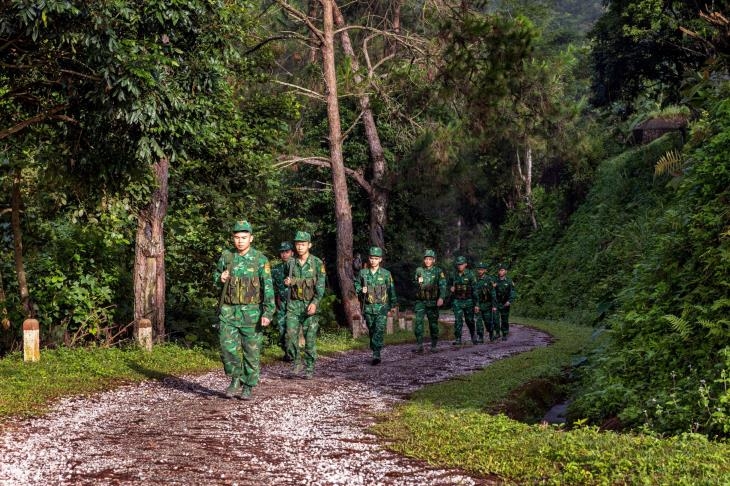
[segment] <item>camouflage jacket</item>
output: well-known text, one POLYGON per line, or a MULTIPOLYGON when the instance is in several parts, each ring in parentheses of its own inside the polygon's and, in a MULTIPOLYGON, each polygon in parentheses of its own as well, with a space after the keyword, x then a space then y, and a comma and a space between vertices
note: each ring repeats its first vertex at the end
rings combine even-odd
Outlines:
POLYGON ((286 274, 285 278, 291 276, 290 292, 289 296, 291 300, 299 300, 318 305, 324 295, 326 282, 326 271, 322 260, 315 256, 310 254, 307 259, 303 264, 295 256, 287 261, 284 268, 286 274))
POLYGON ((221 303, 225 305, 246 305, 259 304, 263 317, 272 318, 275 309, 273 284, 271 277, 271 271, 268 259, 260 252, 251 247, 245 255, 241 255, 234 249, 224 250, 217 263, 213 276, 217 288, 224 290, 221 303), (231 277, 227 283, 223 284, 220 280, 221 274, 228 269, 231 277))
POLYGON ((507 302, 512 303, 517 296, 515 287, 512 281, 509 277, 505 277, 501 280, 498 276, 495 280, 495 293, 496 303, 501 306, 507 302))
POLYGON ((454 287, 452 294, 453 299, 460 300, 471 300, 473 297, 473 291, 476 280, 476 276, 471 269, 465 269, 463 273, 454 272, 449 279, 449 287, 454 287))
POLYGON ((397 299, 395 290, 394 281, 391 274, 388 270, 381 268, 374 272, 367 268, 360 270, 357 279, 354 281, 356 293, 361 294, 363 287, 367 287, 368 293, 362 295, 365 305, 384 306, 389 309, 394 308, 397 304, 397 299))
POLYGON ((477 279, 473 289, 473 293, 474 305, 480 307, 485 307, 482 311, 487 310, 486 307, 496 307, 496 298, 494 278, 486 273, 484 276, 480 278, 476 276, 477 279))
POLYGON ((419 267, 415 271, 414 282, 416 289, 416 299, 423 301, 435 301, 438 299, 446 299, 447 295, 447 280, 442 270, 436 266, 429 267, 431 268, 419 267), (419 284, 419 277, 423 279, 419 284))

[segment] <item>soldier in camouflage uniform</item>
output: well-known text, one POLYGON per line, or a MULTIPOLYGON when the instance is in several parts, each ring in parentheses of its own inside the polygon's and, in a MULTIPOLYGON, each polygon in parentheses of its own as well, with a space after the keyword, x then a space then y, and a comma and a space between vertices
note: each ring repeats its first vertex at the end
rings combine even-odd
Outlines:
POLYGON ((423 266, 416 269, 414 280, 416 288, 416 300, 414 306, 415 317, 414 330, 417 344, 414 352, 423 353, 424 321, 424 317, 428 318, 431 346, 431 352, 436 350, 439 334, 439 308, 443 305, 447 290, 447 280, 442 270, 435 265, 436 253, 429 249, 424 252, 423 266))
POLYGON ((372 352, 372 366, 381 363, 381 352, 383 345, 383 338, 386 325, 388 312, 397 305, 397 301, 393 279, 390 272, 380 266, 382 260, 383 252, 381 248, 374 246, 369 249, 368 268, 361 269, 355 281, 355 289, 357 294, 361 295, 364 302, 363 312, 370 337, 370 348, 372 352))
POLYGON ((516 289, 511 279, 506 276, 507 270, 505 264, 500 264, 497 277, 495 281, 495 301, 496 301, 495 332, 498 336, 501 331, 502 339, 506 341, 509 331, 509 316, 511 304, 516 297, 516 289), (501 328, 499 326, 501 319, 501 328))
POLYGON ((484 327, 486 326, 490 341, 495 341, 493 325, 494 326, 493 318, 494 314, 493 310, 496 306, 494 284, 494 279, 487 273, 487 264, 480 262, 477 266, 477 280, 474 289, 473 299, 475 305, 474 310, 476 317, 476 326, 478 342, 484 343, 484 327))
POLYGON ((320 301, 324 295, 326 278, 326 272, 322 260, 310 254, 311 244, 311 235, 304 231, 298 231, 295 236, 294 241, 296 256, 288 261, 285 269, 287 274, 283 282, 289 290, 286 318, 286 340, 287 352, 292 358, 293 363, 292 376, 298 376, 302 369, 302 360, 304 368, 304 377, 308 379, 313 377, 316 357, 316 340, 319 323, 317 313, 320 301), (305 344, 303 357, 298 343, 300 331, 304 334, 305 344))
POLYGON ((232 232, 234 248, 223 251, 214 271, 214 282, 222 290, 219 314, 219 338, 221 349, 221 357, 226 375, 231 377, 231 383, 225 392, 227 397, 231 398, 235 396, 246 400, 251 398, 252 389, 259 382, 260 366, 260 352, 263 340, 262 327, 268 326, 274 312, 274 292, 268 259, 260 252, 250 246, 253 238, 251 225, 246 221, 238 221, 233 225, 232 232))
POLYGON ((476 281, 475 275, 471 269, 467 269, 467 262, 465 257, 460 256, 455 259, 456 271, 450 276, 450 289, 452 297, 452 308, 454 313, 455 319, 454 327, 455 337, 454 345, 462 345, 462 336, 463 322, 466 321, 472 343, 476 345, 477 339, 475 333, 475 328, 473 306, 473 288, 476 281))
POLYGON ((288 362, 293 359, 287 352, 285 336, 286 334, 286 309, 288 297, 288 289, 284 282, 286 276, 286 267, 288 260, 293 256, 293 248, 290 242, 281 242, 279 249, 280 262, 272 267, 271 273, 275 291, 276 311, 276 319, 279 335, 279 345, 284 353, 284 361, 288 362))

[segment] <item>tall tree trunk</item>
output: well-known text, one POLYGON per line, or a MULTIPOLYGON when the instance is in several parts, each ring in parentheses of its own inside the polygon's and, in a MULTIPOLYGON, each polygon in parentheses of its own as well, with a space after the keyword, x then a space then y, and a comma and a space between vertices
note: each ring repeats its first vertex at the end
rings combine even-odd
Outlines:
MULTIPOLYGON (((318 51, 317 47, 319 43, 319 39, 314 31, 310 30, 309 38, 310 42, 309 47, 309 64, 312 65, 317 62, 317 57, 318 51)), ((319 0, 309 0, 308 7, 308 18, 313 19, 318 18, 319 8, 319 0)))
POLYGON ((21 192, 22 172, 22 168, 16 168, 13 181, 11 200, 11 223, 14 245, 14 254, 15 266, 20 296, 21 305, 27 317, 35 317, 33 305, 28 289, 26 273, 24 268, 23 255, 22 233, 20 219, 20 214, 22 203, 21 192))
POLYGON ((135 247, 134 282, 134 330, 136 336, 140 319, 145 318, 150 319, 154 330, 156 342, 164 341, 165 331, 165 275, 164 258, 165 254, 163 228, 163 224, 168 204, 168 188, 169 162, 167 158, 162 158, 153 166, 157 187, 153 193, 151 203, 139 213, 135 247))
POLYGON ((533 160, 531 146, 527 142, 525 152, 525 167, 523 169, 519 154, 519 148, 517 151, 517 168, 521 186, 524 186, 524 198, 528 215, 530 219, 533 230, 537 230, 538 227, 531 189, 532 183, 533 160))
POLYGON ((10 327, 10 321, 8 317, 7 307, 6 300, 6 296, 4 288, 4 284, 2 276, 2 273, 0 273, 0 313, 2 316, 0 319, 0 325, 4 330, 8 330, 10 327))
MULTIPOLYGON (((401 17, 401 10, 402 0, 396 0, 392 2, 393 15, 392 15, 391 26, 392 30, 396 35, 400 35, 401 17)), ((387 43, 387 50, 386 55, 396 55, 399 42, 395 39, 389 39, 387 43)))
MULTIPOLYGON (((370 203, 370 240, 372 244, 383 248, 385 244, 384 239, 384 232, 387 219, 387 210, 389 202, 389 192, 384 186, 384 178, 386 170, 386 163, 384 153, 370 102, 369 96, 364 90, 359 97, 359 102, 363 115, 362 119, 364 125, 370 153, 372 166, 372 178, 370 182, 371 189, 369 193, 370 203)), ((358 74, 359 68, 359 63, 356 56, 347 30, 342 30, 340 36, 343 50, 350 60, 350 65, 354 73, 354 80, 359 85, 363 82, 363 78, 358 74)), ((334 7, 335 23, 339 30, 345 27, 344 17, 338 7, 333 3, 334 7)))
POLYGON ((359 303, 354 289, 352 261, 353 255, 353 232, 351 207, 349 201, 342 146, 342 137, 337 88, 334 47, 334 0, 321 0, 323 11, 323 41, 322 48, 324 81, 326 86, 326 97, 329 132, 330 153, 333 187, 335 199, 335 213, 337 229, 337 268, 344 311, 351 330, 356 320, 360 318, 360 312, 359 303))

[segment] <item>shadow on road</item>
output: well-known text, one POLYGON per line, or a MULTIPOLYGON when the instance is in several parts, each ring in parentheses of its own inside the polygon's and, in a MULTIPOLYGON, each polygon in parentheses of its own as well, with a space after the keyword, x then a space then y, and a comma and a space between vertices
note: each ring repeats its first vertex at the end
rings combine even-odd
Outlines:
POLYGON ((142 366, 137 363, 130 361, 126 361, 129 368, 150 379, 158 381, 163 387, 207 397, 218 397, 225 398, 225 394, 219 390, 214 390, 192 381, 187 380, 181 377, 162 372, 142 366))

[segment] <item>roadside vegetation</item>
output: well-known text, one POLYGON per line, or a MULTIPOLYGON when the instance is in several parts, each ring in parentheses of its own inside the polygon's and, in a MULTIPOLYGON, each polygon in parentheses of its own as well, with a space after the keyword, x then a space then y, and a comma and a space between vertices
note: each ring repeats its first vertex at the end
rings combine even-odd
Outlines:
POLYGON ((574 365, 581 362, 582 353, 594 345, 592 329, 565 323, 520 319, 518 320, 550 333, 556 339, 552 345, 501 360, 472 375, 425 387, 413 394, 410 400, 375 426, 375 431, 386 440, 389 448, 397 452, 426 461, 433 466, 460 468, 478 476, 495 478, 508 484, 656 484, 674 485, 726 484, 730 478, 730 445, 724 442, 714 442, 701 435, 688 433, 669 437, 660 437, 649 432, 619 433, 578 422, 569 427, 521 422, 494 411, 504 407, 504 401, 514 390, 544 379, 550 380, 562 376, 574 365))

